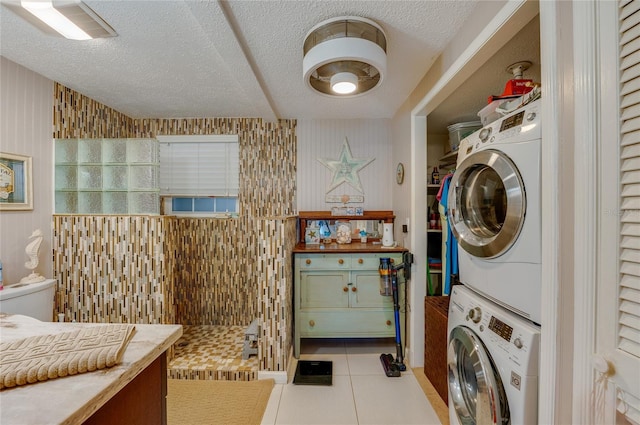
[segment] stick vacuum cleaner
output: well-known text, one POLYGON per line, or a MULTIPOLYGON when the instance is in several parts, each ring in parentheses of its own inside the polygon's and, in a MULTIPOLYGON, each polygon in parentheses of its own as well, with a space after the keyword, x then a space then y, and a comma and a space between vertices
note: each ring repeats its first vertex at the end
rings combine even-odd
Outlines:
POLYGON ((406 368, 404 361, 403 351, 401 337, 400 306, 398 286, 397 271, 401 269, 405 269, 405 278, 407 278, 408 271, 405 267, 405 263, 395 266, 391 264, 390 258, 380 258, 380 265, 379 269, 380 275, 380 293, 384 296, 393 296, 395 327, 396 356, 394 360, 393 354, 381 354, 380 359, 386 376, 391 377, 399 377, 406 368))

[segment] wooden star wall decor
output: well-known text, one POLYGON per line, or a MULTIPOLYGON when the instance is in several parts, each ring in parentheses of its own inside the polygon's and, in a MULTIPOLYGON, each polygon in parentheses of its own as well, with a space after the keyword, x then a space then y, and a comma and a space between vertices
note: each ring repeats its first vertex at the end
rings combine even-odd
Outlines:
POLYGON ((348 184, 361 193, 364 193, 358 172, 376 159, 374 158, 365 158, 359 159, 353 157, 347 138, 345 137, 341 152, 338 159, 318 158, 318 161, 333 172, 332 180, 326 192, 327 194, 343 183, 348 184))

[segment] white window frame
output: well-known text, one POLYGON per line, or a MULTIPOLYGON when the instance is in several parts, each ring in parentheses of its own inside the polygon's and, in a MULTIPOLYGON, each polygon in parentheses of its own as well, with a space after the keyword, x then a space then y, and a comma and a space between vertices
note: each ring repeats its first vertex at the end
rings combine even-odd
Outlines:
MULTIPOLYGON (((238 202, 239 190, 239 148, 236 162, 237 174, 235 178, 238 183, 236 187, 232 184, 226 183, 226 194, 222 195, 218 193, 214 194, 203 192, 196 189, 191 193, 172 193, 160 183, 160 194, 163 205, 163 215, 170 215, 188 217, 207 217, 222 218, 237 217, 239 208, 238 202), (180 197, 190 198, 207 197, 209 196, 227 196, 236 198, 236 211, 223 213, 215 212, 210 213, 197 211, 188 212, 182 211, 175 212, 172 208, 172 199, 180 197)), ((162 150, 162 145, 168 143, 239 143, 239 139, 238 135, 168 135, 155 137, 159 142, 162 150)), ((231 165, 233 158, 225 160, 226 166, 231 165)), ((162 180, 162 158, 160 161, 160 180, 162 180)), ((225 174, 227 177, 232 170, 225 169, 225 174)))

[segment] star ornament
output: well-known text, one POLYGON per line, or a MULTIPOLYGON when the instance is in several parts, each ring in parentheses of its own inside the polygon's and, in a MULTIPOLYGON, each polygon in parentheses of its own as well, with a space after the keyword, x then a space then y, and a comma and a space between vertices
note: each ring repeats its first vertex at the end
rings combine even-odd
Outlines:
POLYGON ((326 192, 327 194, 343 183, 348 184, 361 193, 364 193, 358 172, 376 159, 374 158, 369 158, 357 159, 353 157, 346 136, 339 159, 335 160, 326 158, 318 158, 318 161, 333 172, 332 180, 326 192))

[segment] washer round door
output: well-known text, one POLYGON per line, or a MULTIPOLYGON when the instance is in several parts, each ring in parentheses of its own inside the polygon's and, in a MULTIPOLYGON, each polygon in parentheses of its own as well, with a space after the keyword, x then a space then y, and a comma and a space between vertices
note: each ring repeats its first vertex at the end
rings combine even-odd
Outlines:
POLYGON ((453 403, 456 414, 461 425, 491 424, 496 425, 506 425, 510 423, 509 407, 502 381, 490 355, 481 341, 472 330, 464 326, 458 326, 451 331, 447 354, 448 366, 449 394, 449 404, 453 403))
POLYGON ((484 150, 471 155, 461 163, 451 180, 448 195, 448 218, 455 236, 461 247, 471 255, 481 258, 495 258, 506 252, 516 241, 524 223, 526 208, 526 197, 523 181, 514 163, 506 154, 495 150, 484 150))

